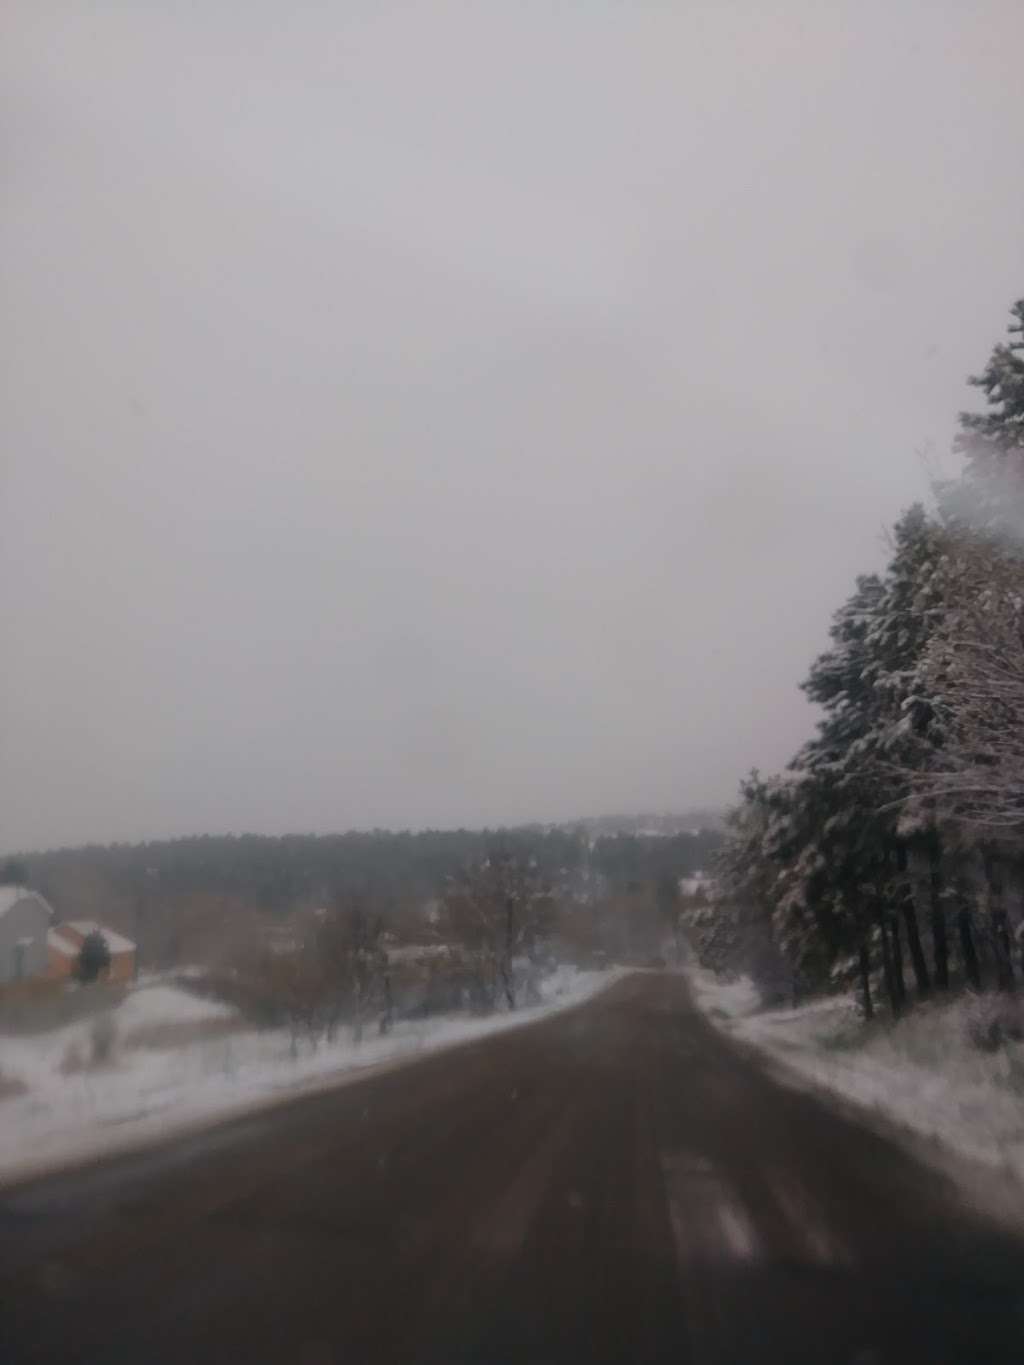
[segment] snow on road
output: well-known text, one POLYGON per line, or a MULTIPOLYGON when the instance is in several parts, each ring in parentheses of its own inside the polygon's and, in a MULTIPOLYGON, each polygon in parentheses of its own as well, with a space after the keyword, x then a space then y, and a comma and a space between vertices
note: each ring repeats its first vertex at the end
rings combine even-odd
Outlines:
POLYGON ((368 1036, 356 1047, 347 1036, 313 1049, 302 1045, 294 1057, 286 1030, 225 1029, 234 1012, 228 1007, 168 985, 147 984, 129 994, 125 1001, 106 1016, 115 1023, 115 1040, 110 1063, 100 1066, 83 1066, 92 1055, 92 1019, 33 1036, 0 1034, 0 1073, 7 1081, 23 1081, 28 1090, 0 1099, 0 1182, 156 1139, 288 1097, 339 1084, 370 1066, 404 1059, 533 1021, 592 997, 623 973, 614 970, 590 973, 562 966, 541 983, 542 1004, 482 1018, 454 1015, 397 1023, 386 1037, 368 1036), (167 1047, 132 1044, 164 1026, 199 1025, 210 1023, 210 1036, 167 1047))
POLYGON ((940 1142, 961 1155, 1003 1169, 1024 1183, 1024 1043, 1005 1042, 993 1051, 982 1051, 970 1040, 972 1015, 985 1006, 969 995, 918 1006, 894 1027, 883 1020, 866 1027, 849 997, 828 997, 794 1009, 760 1010, 757 990, 747 978, 725 981, 694 966, 689 973, 696 1002, 723 1031, 758 1048, 802 1078, 882 1114, 917 1133, 940 1142))

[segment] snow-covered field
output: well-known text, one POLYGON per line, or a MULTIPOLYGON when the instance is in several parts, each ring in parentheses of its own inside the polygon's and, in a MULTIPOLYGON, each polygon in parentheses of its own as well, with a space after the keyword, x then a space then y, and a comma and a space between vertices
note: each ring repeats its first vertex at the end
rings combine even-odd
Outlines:
POLYGON ((542 1004, 484 1018, 456 1015, 399 1023, 384 1037, 368 1035, 358 1047, 346 1036, 313 1049, 302 1046, 294 1057, 287 1031, 226 1030, 234 1011, 167 984, 143 984, 106 1016, 115 1026, 110 1062, 101 1066, 86 1065, 93 1055, 93 1019, 30 1037, 0 1034, 0 1073, 6 1081, 23 1082, 28 1090, 0 1099, 0 1181, 162 1137, 294 1095, 338 1085, 367 1067, 400 1060, 530 1022, 580 1002, 602 990, 621 974, 616 970, 589 973, 563 966, 541 982, 542 1004), (149 1046, 132 1041, 171 1034, 182 1025, 198 1026, 208 1024, 210 1033, 175 1046, 149 1046))
POLYGON ((1003 1169, 1024 1183, 1024 1043, 1003 1042, 996 1051, 982 1051, 970 1041, 970 1029, 987 1003, 964 995, 951 1001, 918 1006, 894 1027, 882 1021, 865 1026, 851 1000, 831 997, 796 1009, 759 1010, 757 993, 748 979, 725 982, 696 967, 689 973, 697 1002, 725 1032, 759 1048, 807 1080, 880 1113, 924 1137, 937 1140, 961 1155, 1003 1169))

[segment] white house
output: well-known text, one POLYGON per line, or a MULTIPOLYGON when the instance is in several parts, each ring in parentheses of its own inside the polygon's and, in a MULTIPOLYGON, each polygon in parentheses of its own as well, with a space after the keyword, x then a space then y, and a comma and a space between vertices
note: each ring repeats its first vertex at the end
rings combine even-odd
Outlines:
POLYGON ((42 895, 23 886, 5 885, 0 887, 0 983, 32 977, 41 977, 47 973, 49 958, 47 936, 54 917, 53 909, 42 895))

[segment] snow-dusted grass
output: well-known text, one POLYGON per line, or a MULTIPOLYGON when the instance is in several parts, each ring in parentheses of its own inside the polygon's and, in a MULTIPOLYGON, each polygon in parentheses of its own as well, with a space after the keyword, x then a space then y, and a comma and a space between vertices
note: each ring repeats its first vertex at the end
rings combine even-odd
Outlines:
POLYGON ((1003 1168, 1024 1183, 1024 1044, 1004 1041, 994 1052, 980 1050, 970 1039, 972 1024, 984 1004, 968 996, 918 1006, 895 1026, 881 1020, 867 1026, 850 999, 829 998, 795 1009, 759 1010, 756 991, 748 980, 726 982, 695 968, 690 975, 697 1002, 724 1031, 765 1051, 801 1077, 882 1114, 921 1135, 935 1139, 965 1157, 1003 1168))
POLYGON ((145 1142, 299 1094, 338 1085, 368 1067, 401 1060, 537 1020, 591 997, 621 975, 619 971, 585 972, 562 966, 541 983, 542 1004, 483 1018, 460 1015, 397 1023, 385 1037, 368 1036, 356 1047, 347 1032, 332 1044, 301 1048, 293 1057, 289 1033, 282 1030, 224 1029, 234 1011, 169 985, 147 984, 134 991, 110 1015, 117 1029, 111 1062, 91 1067, 93 1019, 31 1037, 0 1035, 0 1069, 9 1085, 24 1084, 28 1089, 0 1100, 0 1181, 145 1142), (182 1025, 194 1026, 189 1043, 169 1047, 134 1046, 131 1037, 153 1037, 182 1025), (196 1036, 204 1022, 210 1024, 210 1037, 196 1036), (82 1067, 68 1074, 69 1056, 82 1067))
POLYGON ((171 1024, 195 1023, 232 1016, 235 1012, 230 1006, 191 994, 171 985, 152 984, 133 991, 115 1012, 118 1025, 125 1032, 140 1028, 171 1024))
POLYGON ((731 979, 720 978, 705 970, 694 967, 689 972, 691 987, 699 1005, 708 1013, 720 1019, 732 1019, 748 1015, 759 1007, 759 996, 750 979, 744 976, 731 979))

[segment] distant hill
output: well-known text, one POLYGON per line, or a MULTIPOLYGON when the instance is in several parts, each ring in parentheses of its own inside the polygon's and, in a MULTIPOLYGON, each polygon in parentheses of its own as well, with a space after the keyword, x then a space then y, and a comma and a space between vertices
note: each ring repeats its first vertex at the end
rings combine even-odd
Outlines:
POLYGON ((640 837, 647 836, 669 837, 702 832, 722 832, 725 827, 725 811, 717 808, 697 808, 680 813, 658 813, 618 814, 587 817, 568 823, 560 827, 569 830, 583 830, 593 838, 622 834, 640 837))

